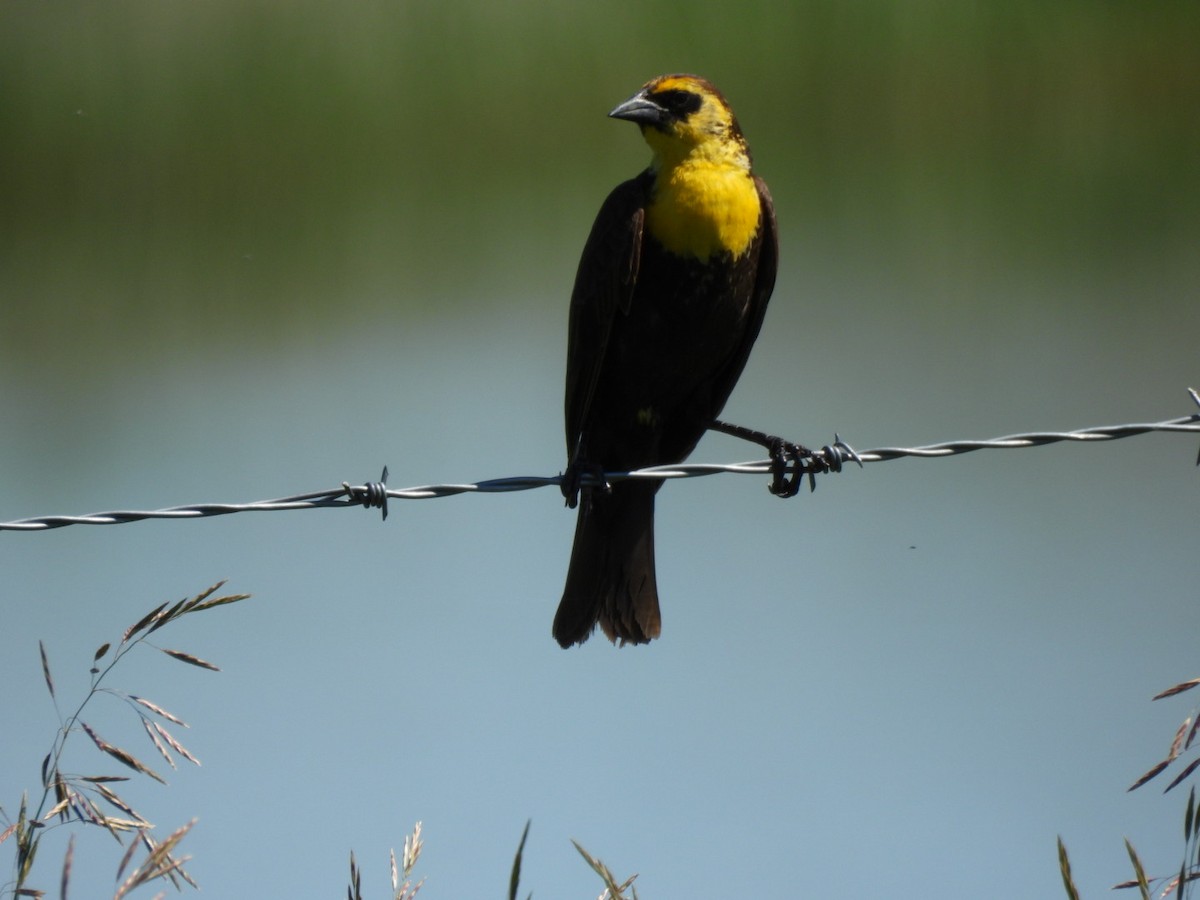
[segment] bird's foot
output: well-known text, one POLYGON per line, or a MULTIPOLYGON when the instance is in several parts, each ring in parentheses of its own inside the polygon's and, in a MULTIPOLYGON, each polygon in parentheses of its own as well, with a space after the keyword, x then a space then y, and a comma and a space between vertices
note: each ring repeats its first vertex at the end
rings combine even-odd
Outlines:
POLYGON ((611 486, 605 478, 605 473, 602 466, 585 462, 570 462, 560 477, 560 488, 568 508, 576 508, 579 501, 580 493, 598 490, 606 494, 611 492, 611 486))
POLYGON ((717 420, 709 427, 714 430, 750 441, 766 448, 770 456, 772 479, 769 489, 773 495, 786 499, 797 495, 806 475, 812 492, 816 490, 816 474, 841 471, 844 460, 852 460, 861 467, 862 463, 857 453, 836 435, 834 443, 815 451, 804 446, 773 435, 717 420))
POLYGON ((796 496, 799 492, 804 475, 808 475, 811 492, 816 490, 815 475, 817 471, 826 472, 828 468, 820 457, 804 446, 775 436, 766 436, 770 439, 767 447, 771 461, 772 481, 768 488, 773 495, 786 499, 796 496))

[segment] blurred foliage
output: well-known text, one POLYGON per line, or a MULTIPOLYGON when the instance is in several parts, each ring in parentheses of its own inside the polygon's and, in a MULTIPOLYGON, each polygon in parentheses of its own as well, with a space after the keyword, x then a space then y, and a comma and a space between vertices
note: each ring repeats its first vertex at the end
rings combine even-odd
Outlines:
POLYGON ((785 239, 902 260, 904 266, 1007 267, 1080 259, 1104 269, 1131 254, 1188 267, 1200 234, 1200 70, 1195 51, 1200 9, 1195 3, 760 2, 756 3, 465 4, 157 3, 131 0, 104 4, 5 3, 0 9, 0 312, 4 349, 21 352, 59 332, 65 345, 129 331, 195 336, 219 323, 281 336, 300 323, 384 313, 406 319, 434 312, 462 315, 499 292, 562 305, 591 216, 607 188, 645 163, 648 153, 629 129, 604 122, 604 112, 652 75, 671 70, 698 71, 713 79, 733 99, 780 209, 785 239))

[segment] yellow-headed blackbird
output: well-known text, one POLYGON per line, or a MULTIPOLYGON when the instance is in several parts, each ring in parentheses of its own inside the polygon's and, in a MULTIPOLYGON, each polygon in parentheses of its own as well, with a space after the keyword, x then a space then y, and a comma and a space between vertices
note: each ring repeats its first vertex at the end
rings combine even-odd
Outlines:
MULTIPOLYGON (((654 154, 650 168, 613 190, 599 212, 584 248, 571 298, 565 405, 568 466, 563 489, 571 502, 581 471, 621 471, 684 460, 719 414, 742 371, 760 328, 776 276, 778 248, 772 200, 764 182, 752 173, 750 150, 728 102, 710 82, 688 74, 656 77, 608 115, 637 123, 654 154)), ((623 481, 607 489, 584 487, 566 585, 553 625, 553 635, 564 648, 587 640, 597 622, 613 642, 645 643, 661 634, 653 545, 654 497, 662 481, 623 481)))

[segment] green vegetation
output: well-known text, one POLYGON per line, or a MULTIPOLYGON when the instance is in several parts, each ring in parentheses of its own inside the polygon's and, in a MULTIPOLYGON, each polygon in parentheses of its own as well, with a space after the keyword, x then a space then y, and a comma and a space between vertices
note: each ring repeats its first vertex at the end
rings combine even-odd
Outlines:
POLYGON ((0 10, 0 203, 4 349, 18 352, 69 316, 96 326, 90 337, 135 332, 202 338, 211 321, 241 323, 262 340, 297 327, 392 311, 406 318, 483 302, 498 289, 562 301, 590 215, 615 177, 633 174, 647 154, 626 130, 606 126, 602 114, 650 76, 676 68, 711 76, 733 100, 776 196, 785 237, 825 253, 867 240, 875 254, 918 269, 948 264, 974 271, 1081 259, 1105 268, 1134 253, 1178 267, 1200 236, 1194 211, 1200 203, 1200 69, 1193 60, 1200 9, 1193 4, 893 4, 889 3, 619 4, 591 7, 386 4, 346 11, 313 2, 288 8, 226 2, 178 6, 134 2, 88 7, 10 4, 0 10))

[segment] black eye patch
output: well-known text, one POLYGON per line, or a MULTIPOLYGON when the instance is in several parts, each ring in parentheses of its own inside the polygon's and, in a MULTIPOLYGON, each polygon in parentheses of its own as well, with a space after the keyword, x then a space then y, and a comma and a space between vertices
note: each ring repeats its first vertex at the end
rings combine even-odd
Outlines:
POLYGON ((678 89, 669 89, 652 94, 652 99, 664 108, 674 117, 678 119, 685 119, 691 114, 699 110, 702 104, 702 98, 697 94, 689 91, 678 89))

